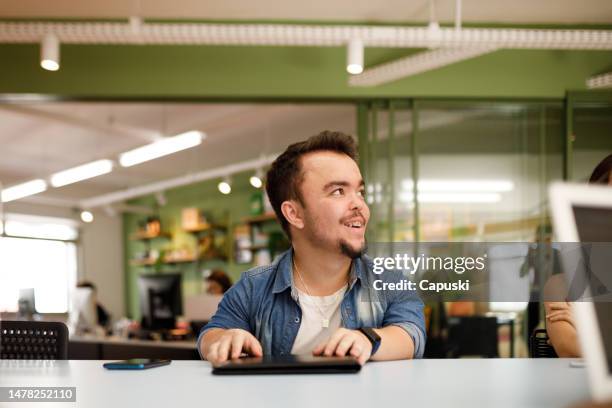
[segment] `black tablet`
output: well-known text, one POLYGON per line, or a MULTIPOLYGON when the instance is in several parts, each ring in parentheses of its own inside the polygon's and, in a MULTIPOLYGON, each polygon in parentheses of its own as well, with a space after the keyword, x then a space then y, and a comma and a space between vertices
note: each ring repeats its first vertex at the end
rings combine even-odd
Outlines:
POLYGON ((361 367, 357 360, 351 357, 326 357, 302 355, 290 355, 288 356, 280 356, 248 357, 232 360, 213 366, 213 374, 220 375, 268 374, 324 374, 347 373, 355 373, 360 371, 361 367))

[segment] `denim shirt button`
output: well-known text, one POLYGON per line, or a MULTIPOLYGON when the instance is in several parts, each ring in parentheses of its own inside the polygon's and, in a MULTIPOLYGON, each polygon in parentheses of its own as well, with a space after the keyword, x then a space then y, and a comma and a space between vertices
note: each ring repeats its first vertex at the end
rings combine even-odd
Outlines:
POLYGON ((295 323, 299 323, 300 322, 300 318, 298 317, 296 317, 294 321, 295 323))

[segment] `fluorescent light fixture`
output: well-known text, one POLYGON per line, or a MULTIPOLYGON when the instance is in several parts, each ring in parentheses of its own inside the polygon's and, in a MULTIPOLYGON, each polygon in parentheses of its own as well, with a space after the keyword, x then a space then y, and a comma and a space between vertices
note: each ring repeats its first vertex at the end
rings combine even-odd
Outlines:
POLYGON ((41 179, 38 179, 16 185, 6 188, 1 191, 0 198, 2 202, 8 202, 20 199, 29 196, 43 192, 47 189, 47 185, 45 181, 41 179))
POLYGON ((40 56, 40 64, 43 69, 50 71, 57 71, 60 66, 60 44, 58 39, 54 34, 49 34, 44 36, 41 43, 40 56))
POLYGON ((109 173, 113 170, 113 163, 111 160, 103 159, 55 173, 51 176, 50 180, 52 187, 59 187, 63 186, 109 173))
MULTIPOLYGON (((430 193, 418 193, 418 201, 421 203, 463 203, 467 204, 472 203, 493 203, 500 202, 502 198, 499 193, 443 193, 434 192, 430 193)), ((400 201, 409 203, 413 201, 413 194, 409 192, 402 192, 399 197, 400 201)))
MULTIPOLYGON (((418 182, 418 192, 457 192, 461 193, 466 192, 506 192, 514 190, 514 183, 509 180, 454 180, 432 179, 423 179, 418 182)), ((414 183, 413 180, 408 179, 401 182, 402 189, 412 191, 414 183)))
POLYGON ((225 179, 218 184, 218 189, 221 193, 226 195, 231 193, 231 185, 229 177, 226 177, 225 179))
POLYGON ((93 222, 94 218, 93 214, 89 211, 83 211, 80 213, 80 217, 82 221, 86 223, 90 223, 93 222))
POLYGON ((169 137, 124 153, 119 156, 119 161, 122 167, 128 167, 171 154, 199 145, 205 137, 205 133, 198 131, 190 131, 173 137, 169 137))
POLYGON ((346 68, 349 73, 353 75, 359 74, 363 72, 364 62, 364 48, 363 41, 359 39, 351 39, 347 46, 347 64, 346 68))

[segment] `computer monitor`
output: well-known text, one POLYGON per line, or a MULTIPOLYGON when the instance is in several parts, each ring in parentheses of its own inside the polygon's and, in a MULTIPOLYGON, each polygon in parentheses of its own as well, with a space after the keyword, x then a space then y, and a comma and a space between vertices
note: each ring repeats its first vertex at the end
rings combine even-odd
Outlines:
POLYGON ((175 327, 176 321, 176 316, 181 315, 182 311, 181 280, 181 274, 163 274, 159 275, 141 275, 138 279, 138 283, 140 302, 140 309, 142 317, 142 327, 151 330, 156 330, 171 329, 175 327))
POLYGON ((33 288, 25 288, 19 290, 18 307, 18 314, 20 318, 24 318, 29 321, 36 312, 35 299, 35 292, 33 288))
POLYGON ((98 324, 97 313, 97 308, 95 300, 94 291, 90 288, 84 287, 82 288, 78 287, 73 289, 71 296, 71 305, 69 313, 69 327, 71 335, 79 335, 91 332, 95 332, 98 324))
MULTIPOLYGON (((572 304, 582 352, 586 360, 590 386, 594 398, 601 401, 612 398, 612 299, 610 299, 610 275, 608 267, 612 263, 606 260, 612 253, 612 187, 565 184, 558 183, 551 186, 550 197, 555 233, 558 241, 568 243, 581 243, 582 263, 585 277, 584 281, 584 299, 572 304), (601 265, 606 273, 598 273, 601 265)), ((568 251, 567 255, 562 252, 562 258, 565 276, 569 278, 572 270, 576 268, 576 251, 568 251)))

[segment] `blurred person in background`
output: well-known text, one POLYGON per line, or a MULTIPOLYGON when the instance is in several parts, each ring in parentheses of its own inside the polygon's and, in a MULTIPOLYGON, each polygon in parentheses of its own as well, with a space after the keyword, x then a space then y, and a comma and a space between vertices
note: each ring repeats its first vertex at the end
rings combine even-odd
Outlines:
POLYGON ((213 270, 208 277, 205 278, 207 285, 206 293, 213 295, 223 295, 232 285, 231 279, 224 271, 220 270, 213 270))
POLYGON ((77 288, 88 288, 92 289, 94 301, 96 305, 97 319, 99 325, 105 328, 108 328, 111 322, 111 317, 107 310, 98 302, 97 295, 97 289, 94 283, 87 281, 82 281, 77 284, 77 288))
MULTIPOLYGON (((555 301, 553 302, 544 302, 546 315, 546 328, 549 338, 550 343, 559 357, 581 357, 582 354, 579 346, 577 333, 570 302, 564 301, 555 301)), ((596 166, 589 179, 589 184, 607 185, 612 187, 612 153, 605 158, 596 166)), ((562 275, 553 275, 546 284, 545 289, 545 298, 554 298, 556 290, 560 287, 564 288, 563 293, 567 293, 567 286, 563 280, 562 275)))

